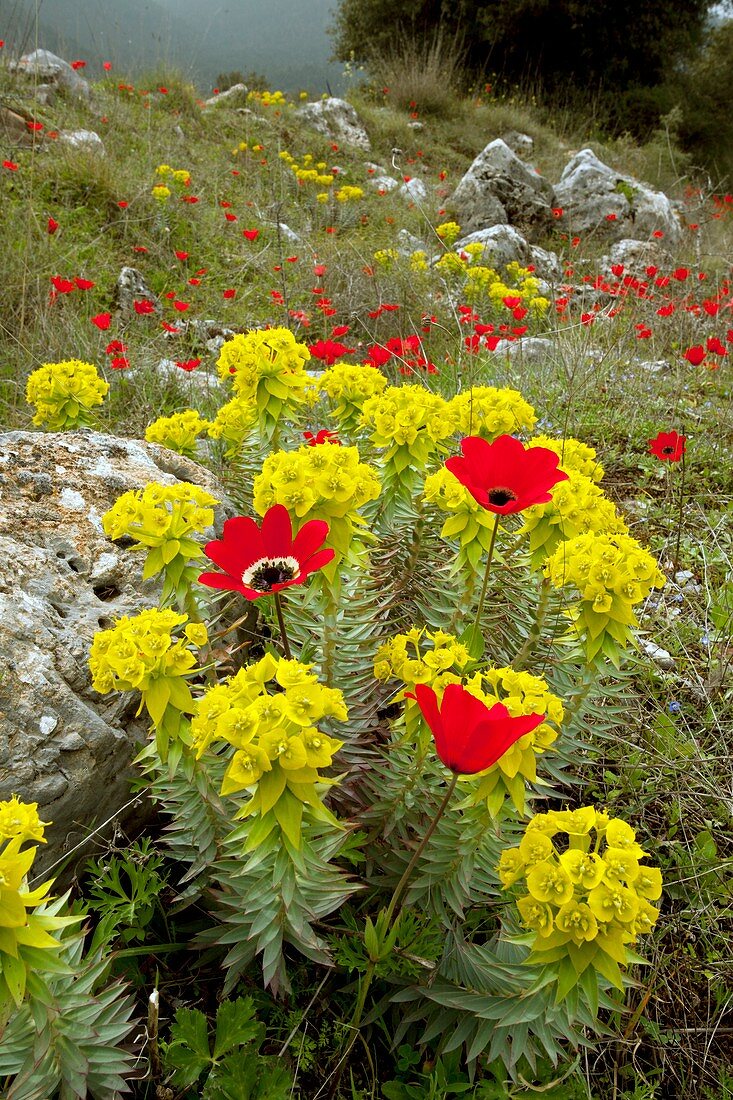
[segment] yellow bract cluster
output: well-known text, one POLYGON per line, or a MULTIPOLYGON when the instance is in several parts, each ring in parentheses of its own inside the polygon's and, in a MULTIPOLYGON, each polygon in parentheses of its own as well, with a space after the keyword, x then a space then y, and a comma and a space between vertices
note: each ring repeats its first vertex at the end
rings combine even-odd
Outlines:
POLYGON ((528 892, 516 901, 523 926, 536 934, 532 954, 534 960, 554 962, 567 951, 577 980, 590 964, 621 989, 620 967, 628 964, 627 945, 635 945, 638 935, 650 932, 659 914, 651 902, 660 899, 662 888, 661 871, 639 864, 647 855, 637 843, 635 832, 627 823, 588 806, 572 811, 551 811, 532 818, 518 847, 503 851, 497 872, 505 888, 522 881, 528 892))
POLYGON ((0 801, 0 841, 4 841, 19 838, 23 840, 33 840, 45 843, 44 830, 49 823, 41 821, 37 809, 37 803, 22 803, 15 794, 10 800, 0 801))
MULTIPOLYGON (((406 685, 399 693, 396 699, 402 699, 407 691, 413 691, 416 684, 420 683, 439 689, 460 680, 460 675, 471 659, 467 648, 452 635, 441 630, 431 631, 425 628, 413 627, 409 632, 399 634, 380 646, 375 657, 374 674, 377 680, 399 679, 406 685)), ((414 701, 409 701, 416 708, 414 701)))
POLYGON ((113 506, 102 518, 103 529, 109 538, 132 537, 138 544, 132 549, 149 548, 143 572, 144 579, 155 575, 178 558, 186 560, 203 557, 202 547, 190 536, 204 531, 214 523, 213 508, 218 502, 213 496, 196 486, 183 482, 168 486, 152 482, 140 490, 131 490, 119 497, 113 506))
POLYGON ((197 410, 190 409, 165 417, 160 417, 147 427, 144 438, 149 442, 158 443, 186 457, 195 458, 196 454, 197 437, 211 426, 209 421, 203 419, 197 410))
POLYGON ((170 165, 162 164, 156 168, 156 174, 173 182, 181 186, 188 186, 191 179, 190 171, 186 169, 173 169, 170 165))
POLYGON ((448 221, 437 226, 435 231, 437 235, 443 242, 448 247, 454 243, 459 237, 461 232, 461 228, 459 224, 453 221, 448 221))
POLYGON ((109 389, 109 384, 101 378, 93 364, 76 360, 44 364, 30 375, 27 381, 26 396, 28 403, 36 407, 33 424, 55 431, 87 426, 92 423, 91 409, 101 404, 109 389))
POLYGON ((295 846, 299 847, 302 804, 306 802, 319 817, 327 813, 320 801, 315 784, 324 781, 317 770, 331 765, 333 756, 344 743, 327 735, 317 727, 325 718, 347 721, 347 711, 341 691, 321 685, 308 666, 294 660, 279 659, 268 653, 261 661, 242 669, 227 682, 211 688, 197 703, 191 726, 193 743, 199 758, 214 741, 225 741, 235 749, 223 778, 221 793, 226 796, 256 786, 255 792, 238 816, 244 817, 258 810, 264 816, 272 809, 285 834, 295 846))
POLYGON ((377 446, 387 448, 384 458, 385 463, 393 463, 399 472, 409 468, 423 468, 429 458, 437 449, 440 442, 453 434, 453 426, 449 411, 449 404, 440 396, 419 385, 391 386, 381 394, 367 400, 362 408, 362 422, 372 433, 372 440, 377 446))
POLYGON ((499 701, 506 707, 511 717, 542 713, 547 719, 534 730, 524 735, 510 747, 481 779, 471 800, 476 803, 484 800, 493 814, 497 814, 508 794, 519 811, 523 813, 525 798, 525 781, 537 782, 536 761, 557 739, 564 712, 561 700, 549 690, 544 679, 529 673, 506 667, 476 672, 465 684, 466 688, 490 708, 499 701))
POLYGON ((533 437, 527 444, 527 448, 540 447, 553 451, 560 459, 559 468, 570 474, 574 471, 583 475, 596 483, 600 483, 604 476, 604 469, 598 460, 595 449, 584 443, 572 438, 556 439, 543 435, 533 437))
POLYGON ((213 438, 220 438, 226 441, 227 447, 224 455, 228 458, 235 457, 240 451, 246 438, 251 434, 257 422, 257 407, 255 402, 247 398, 235 397, 219 409, 214 420, 209 427, 209 435, 213 438))
POLYGON ((331 412, 338 421, 341 429, 346 431, 353 430, 358 426, 364 404, 370 398, 382 393, 388 385, 388 380, 379 369, 372 366, 336 363, 322 373, 317 385, 335 406, 331 412))
POLYGON ((530 561, 535 569, 551 555, 562 541, 587 533, 619 535, 627 533, 628 528, 612 503, 594 481, 571 467, 567 480, 560 482, 553 487, 551 501, 530 507, 523 512, 524 523, 518 534, 529 536, 530 561))
POLYGON ((320 161, 315 164, 313 154, 305 154, 300 164, 288 151, 280 151, 279 156, 289 167, 298 181, 302 184, 312 184, 322 187, 331 187, 334 182, 334 176, 329 171, 326 162, 320 161))
POLYGON ((265 107, 286 105, 287 101, 285 94, 279 90, 273 91, 265 90, 261 91, 253 90, 248 93, 247 98, 250 102, 255 101, 265 107))
POLYGON ((515 434, 524 429, 531 430, 537 421, 534 410, 518 391, 508 388, 497 388, 489 386, 471 387, 453 397, 447 404, 456 428, 463 436, 480 436, 490 441, 503 434, 515 434))
MULTIPOLYGON (((133 617, 124 616, 110 629, 96 633, 91 648, 89 663, 94 689, 104 695, 113 690, 122 691, 138 690, 145 693, 158 678, 179 678, 184 676, 196 665, 196 658, 189 647, 193 645, 199 647, 207 643, 207 632, 204 624, 190 623, 185 628, 183 637, 177 637, 174 631, 188 621, 187 616, 170 610, 153 608, 144 611, 133 617)), ((190 703, 187 687, 185 702, 190 703)))
POLYGON ((374 260, 382 267, 391 267, 395 262, 399 260, 400 254, 396 249, 382 249, 376 251, 373 255, 374 260))
POLYGON ((585 634, 587 655, 591 660, 600 652, 618 664, 619 649, 633 640, 631 629, 638 625, 632 608, 648 596, 652 588, 661 588, 666 581, 655 560, 637 541, 627 534, 585 534, 561 543, 546 563, 545 570, 555 588, 570 586, 578 590, 581 600, 580 607, 571 612, 577 630, 585 634))
POLYGON ((363 189, 357 186, 349 185, 343 185, 336 191, 334 196, 337 201, 341 203, 345 203, 358 200, 362 198, 364 194, 363 189))
POLYGON ((254 404, 261 431, 267 438, 272 435, 283 413, 293 414, 295 407, 305 401, 305 390, 312 382, 304 367, 311 357, 307 346, 297 342, 292 332, 285 328, 274 328, 237 335, 223 345, 217 364, 221 377, 232 381, 237 396, 254 404))
POLYGON ((379 497, 380 483, 377 473, 369 466, 360 462, 357 447, 338 447, 325 443, 314 446, 305 445, 292 452, 278 451, 268 456, 254 482, 254 508, 262 517, 273 504, 281 504, 302 523, 312 519, 323 519, 329 523, 329 543, 336 551, 336 562, 347 555, 352 547, 355 527, 364 527, 365 522, 356 510, 366 503, 379 497))
POLYGON ((457 558, 452 571, 456 572, 467 565, 474 571, 483 554, 488 551, 494 527, 494 515, 479 504, 473 496, 445 466, 426 478, 423 491, 426 499, 442 510, 452 514, 444 521, 440 536, 445 539, 458 539, 460 544, 457 558))

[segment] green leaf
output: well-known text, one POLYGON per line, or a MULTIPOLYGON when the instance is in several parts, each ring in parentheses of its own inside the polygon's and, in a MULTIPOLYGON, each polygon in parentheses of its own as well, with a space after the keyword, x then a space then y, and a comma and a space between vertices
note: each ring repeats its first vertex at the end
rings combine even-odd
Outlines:
POLYGON ((167 677, 162 677, 152 681, 149 688, 144 693, 145 706, 156 728, 160 725, 169 701, 171 692, 170 681, 167 677))
POLYGON ((19 1008, 24 998, 26 979, 26 967, 24 963, 21 959, 7 955, 2 960, 2 968, 1 972, 13 999, 19 1008))
POLYGON ((302 841, 301 829, 303 810, 303 804, 286 789, 273 807, 275 816, 284 833, 296 849, 300 848, 302 841))
POLYGON ((212 1063, 209 1045, 207 1020, 203 1013, 197 1010, 181 1008, 176 1013, 175 1021, 171 1029, 172 1040, 166 1049, 166 1063, 173 1071, 173 1082, 180 1087, 186 1088, 193 1084, 212 1063))
POLYGON ((219 1007, 216 1020, 216 1032, 213 1058, 218 1061, 225 1054, 232 1052, 237 1047, 252 1042, 260 1043, 264 1036, 264 1028, 255 1018, 253 1000, 249 997, 243 997, 233 1001, 225 1001, 219 1007))
POLYGON ((146 558, 143 569, 142 579, 147 580, 162 570, 164 566, 163 556, 160 547, 156 547, 149 552, 146 558))

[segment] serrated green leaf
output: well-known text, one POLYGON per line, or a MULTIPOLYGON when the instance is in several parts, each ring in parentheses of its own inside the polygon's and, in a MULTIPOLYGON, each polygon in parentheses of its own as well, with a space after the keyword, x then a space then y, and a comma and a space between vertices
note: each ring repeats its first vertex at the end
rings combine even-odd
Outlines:
POLYGON ((253 1000, 249 997, 243 997, 236 1000, 223 1002, 218 1009, 216 1021, 216 1031, 213 1058, 218 1061, 224 1055, 248 1043, 260 1043, 264 1037, 264 1028, 255 1018, 253 1000))
POLYGON ((209 1045, 207 1018, 198 1010, 182 1008, 177 1010, 175 1020, 171 1029, 172 1038, 166 1050, 166 1064, 173 1069, 173 1080, 179 1087, 186 1088, 193 1084, 212 1063, 209 1045))

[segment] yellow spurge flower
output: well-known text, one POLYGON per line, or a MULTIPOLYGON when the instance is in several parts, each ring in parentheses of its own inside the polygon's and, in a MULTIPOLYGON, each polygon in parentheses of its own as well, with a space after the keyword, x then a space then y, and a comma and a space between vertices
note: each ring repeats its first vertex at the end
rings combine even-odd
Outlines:
POLYGON ((360 542, 357 533, 366 526, 357 509, 380 495, 380 483, 377 473, 369 466, 360 462, 357 447, 337 447, 327 443, 313 446, 305 445, 292 452, 278 451, 268 456, 254 482, 254 508, 262 517, 273 504, 283 504, 295 519, 294 528, 314 519, 322 519, 329 523, 329 545, 336 550, 336 556, 324 572, 332 577, 339 562, 346 557, 357 558, 360 542))
POLYGON ((385 469, 385 480, 389 489, 409 494, 417 474, 440 449, 440 444, 453 434, 454 428, 448 404, 443 398, 420 385, 391 386, 381 394, 367 400, 362 408, 362 423, 371 433, 372 443, 386 449, 382 459, 385 469))
POLYGON ((445 252, 434 265, 434 270, 444 277, 460 275, 465 275, 469 261, 469 255, 462 256, 454 252, 445 252))
POLYGON ((14 794, 10 800, 0 801, 0 841, 9 840, 19 837, 23 840, 35 840, 45 843, 44 828, 50 823, 41 821, 38 814, 37 803, 23 803, 14 794))
POLYGON ((319 192, 316 196, 316 201, 321 204, 326 204, 329 200, 329 194, 326 192, 319 192))
POLYGON ((332 413, 342 431, 354 431, 358 426, 364 404, 368 399, 381 393, 387 388, 388 380, 377 367, 337 362, 323 372, 318 382, 318 389, 326 394, 333 407, 332 413))
POLYGON ((202 418, 197 410, 190 409, 165 417, 160 417, 148 426, 145 433, 145 439, 149 442, 158 443, 186 457, 195 458, 196 452, 197 438, 211 426, 210 422, 202 418))
POLYGON ((597 458, 597 451, 590 446, 573 438, 556 439, 545 435, 540 435, 532 438, 527 444, 527 448, 540 447, 551 450, 559 456, 559 469, 570 474, 574 472, 580 473, 596 483, 600 483, 604 476, 604 470, 597 458))
POLYGON ((173 171, 170 165, 166 164, 160 164, 155 170, 156 174, 165 177, 172 175, 173 171))
POLYGON ((109 389, 109 384, 100 377, 94 364, 73 359, 57 363, 47 363, 32 372, 27 381, 26 400, 37 409, 32 422, 38 426, 44 426, 50 431, 66 430, 90 425, 93 421, 91 410, 101 404, 109 389))
POLYGON ((170 188, 162 184, 156 184, 151 190, 151 194, 155 200, 161 203, 166 202, 170 197, 172 192, 171 192, 170 188))
POLYGON ((246 440, 254 430, 258 422, 256 402, 251 399, 236 396, 220 408, 209 428, 209 434, 212 438, 224 440, 226 444, 225 457, 232 458, 239 454, 246 440))
POLYGON ((436 234, 446 246, 450 247, 458 238, 461 232, 461 228, 459 224, 453 221, 449 221, 441 224, 436 227, 436 234))
POLYGON ((456 573, 463 569, 475 572, 479 562, 490 546, 494 527, 494 516, 487 509, 483 508, 451 472, 443 466, 427 477, 424 484, 423 492, 425 499, 443 511, 450 513, 441 530, 441 538, 448 540, 458 540, 459 546, 457 557, 451 568, 451 572, 456 573))
POLYGON ((652 588, 662 588, 666 580, 655 560, 637 541, 627 534, 597 534, 589 533, 561 542, 545 564, 546 574, 555 588, 571 587, 579 592, 580 604, 570 612, 575 631, 584 638, 587 657, 592 660, 602 653, 618 666, 621 649, 634 641, 632 631, 638 626, 633 607, 648 596, 652 588))
POLYGON ((522 513, 523 525, 517 534, 528 537, 531 566, 536 569, 555 551, 561 542, 585 533, 604 534, 628 534, 628 528, 613 504, 594 481, 575 470, 569 470, 568 479, 557 484, 553 489, 551 501, 528 508, 522 513))
POLYGON ((234 749, 222 782, 221 795, 232 795, 248 789, 251 796, 237 815, 240 819, 258 811, 264 816, 272 810, 283 831, 294 846, 300 846, 300 821, 305 803, 313 816, 333 821, 322 803, 315 784, 332 783, 318 774, 319 769, 329 767, 343 742, 323 732, 317 726, 328 718, 346 722, 348 715, 341 691, 320 684, 308 665, 268 654, 258 662, 242 669, 228 681, 209 690, 197 703, 191 726, 192 741, 200 759, 214 742, 226 742, 234 749))
POLYGON ((561 700, 551 692, 543 678, 506 667, 478 671, 466 681, 466 688, 489 707, 501 701, 512 717, 534 714, 545 714, 545 720, 538 727, 515 742, 480 779, 470 797, 472 803, 485 802, 491 813, 496 816, 508 794, 518 811, 523 812, 525 799, 525 782, 537 782, 537 758, 550 748, 557 738, 565 714, 561 700))
POLYGON ((533 817, 519 846, 502 851, 497 871, 505 889, 524 880, 529 894, 516 900, 521 922, 528 931, 536 933, 531 955, 532 961, 560 971, 565 953, 569 953, 578 975, 589 965, 621 989, 623 985, 620 968, 628 963, 627 945, 635 944, 638 936, 651 931, 659 912, 649 902, 661 896, 661 874, 658 869, 638 865, 645 854, 637 844, 634 831, 626 823, 588 806, 574 811, 553 811, 533 817), (534 863, 527 857, 535 851, 546 858, 534 863), (578 966, 577 948, 583 948, 583 967, 578 966), (567 846, 551 839, 565 833, 567 846), (625 841, 625 847, 616 847, 613 842, 625 841))
POLYGON ((464 436, 479 436, 491 441, 504 434, 518 434, 524 430, 532 430, 537 420, 534 410, 518 391, 510 388, 497 388, 489 386, 472 387, 454 397, 447 403, 457 431, 464 436))
POLYGON ((273 328, 235 336, 223 345, 217 364, 221 377, 232 381, 236 395, 245 401, 252 402, 256 406, 260 430, 265 438, 272 438, 282 417, 286 415, 292 418, 298 406, 306 400, 305 391, 312 382, 304 367, 311 357, 306 345, 297 342, 292 332, 284 328, 273 328))
POLYGON ((423 272, 429 270, 429 266, 427 254, 424 250, 417 250, 410 255, 410 267, 413 272, 423 272))
POLYGON ((400 253, 395 249, 382 249, 377 251, 372 255, 377 264, 384 267, 389 267, 399 260, 400 253))
POLYGON ((102 525, 107 536, 113 539, 128 537, 135 539, 135 550, 149 548, 142 576, 146 579, 170 567, 174 561, 181 563, 181 569, 186 561, 204 557, 202 546, 192 537, 197 533, 204 533, 214 522, 214 507, 218 502, 213 496, 197 486, 183 482, 168 486, 153 482, 139 490, 131 490, 120 496, 112 507, 102 518, 102 525))
MULTIPOLYGON (((380 646, 375 657, 374 675, 377 680, 397 679, 405 685, 395 698, 402 701, 407 693, 412 693, 419 682, 440 691, 449 683, 460 682, 460 675, 471 659, 467 648, 452 635, 441 630, 431 631, 426 628, 413 627, 410 631, 395 636, 380 646)), ((419 708, 414 700, 407 700, 408 707, 419 714, 419 708)))
POLYGON ((335 192, 335 197, 338 202, 345 203, 358 200, 362 198, 364 194, 363 188, 351 185, 344 185, 335 192))

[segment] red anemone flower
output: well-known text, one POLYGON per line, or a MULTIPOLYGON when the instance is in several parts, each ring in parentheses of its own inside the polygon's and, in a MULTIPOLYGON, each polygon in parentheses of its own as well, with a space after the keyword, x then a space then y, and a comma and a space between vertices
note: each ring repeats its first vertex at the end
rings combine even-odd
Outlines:
POLYGON ((424 718, 433 734, 438 755, 443 764, 457 775, 472 775, 491 767, 518 739, 540 726, 545 716, 537 714, 512 717, 503 703, 496 703, 490 708, 460 684, 451 683, 446 688, 439 706, 435 690, 425 684, 417 684, 414 693, 405 693, 416 700, 424 718))
POLYGON ((214 563, 224 569, 224 573, 201 573, 199 582, 211 587, 238 591, 249 600, 254 600, 290 586, 303 583, 310 574, 324 567, 333 559, 335 552, 332 548, 320 549, 329 532, 328 524, 321 520, 307 521, 293 539, 290 515, 284 506, 277 504, 268 509, 260 526, 250 517, 235 517, 226 521, 223 530, 223 538, 206 544, 205 553, 214 563))
POLYGON ((568 474, 558 468, 558 455, 544 447, 526 448, 521 441, 511 435, 502 435, 491 443, 479 437, 466 437, 461 442, 463 457, 456 456, 448 459, 445 465, 483 507, 492 512, 502 515, 522 511, 530 506, 552 500, 550 491, 558 482, 568 479, 568 474))
POLYGON ((686 436, 679 434, 675 431, 665 432, 660 431, 655 439, 649 439, 649 452, 663 461, 678 462, 682 459, 686 449, 686 436))

